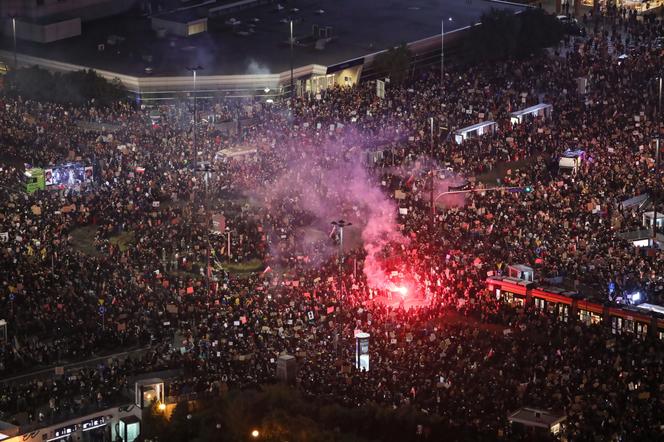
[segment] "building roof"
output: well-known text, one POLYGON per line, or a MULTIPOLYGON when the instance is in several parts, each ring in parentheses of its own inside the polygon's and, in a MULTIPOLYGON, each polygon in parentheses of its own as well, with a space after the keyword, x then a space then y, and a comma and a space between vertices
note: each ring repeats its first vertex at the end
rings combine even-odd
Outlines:
POLYGON ((494 121, 484 121, 472 125, 467 127, 462 128, 457 130, 456 133, 461 133, 470 132, 478 129, 482 127, 485 127, 494 125, 497 123, 494 121))
MULTIPOLYGON (((477 23, 482 14, 492 9, 504 9, 516 12, 526 8, 520 5, 480 0, 411 0, 407 2, 396 0, 291 0, 278 11, 275 3, 257 6, 231 14, 208 18, 208 32, 185 38, 169 36, 160 39, 152 29, 150 18, 127 14, 83 24, 82 35, 46 45, 19 41, 19 52, 30 55, 132 75, 144 75, 145 67, 150 67, 154 76, 187 75, 186 66, 196 63, 205 67, 204 75, 237 75, 267 73, 281 73, 290 69, 289 33, 289 19, 294 19, 294 36, 297 41, 311 40, 313 25, 332 27, 332 40, 321 50, 314 49, 314 45, 295 44, 294 63, 295 67, 314 64, 329 66, 377 52, 405 42, 413 42, 441 34, 441 18, 453 18, 445 21, 445 33, 477 23), (98 45, 106 42, 109 35, 125 36, 125 41, 117 45, 107 45, 103 52, 98 52, 98 45)), ((2 47, 11 51, 11 39, 3 39, 2 47)))
POLYGON ((641 310, 650 312, 654 312, 659 314, 664 315, 664 307, 654 304, 647 303, 643 303, 635 307, 641 310))
POLYGON ((542 109, 552 108, 552 104, 542 103, 541 103, 536 105, 525 108, 515 112, 513 112, 509 115, 516 116, 525 115, 531 113, 533 113, 542 109))
POLYGON ((199 9, 193 8, 194 9, 189 9, 165 13, 152 16, 153 19, 159 19, 167 21, 185 24, 199 21, 207 19, 207 11, 199 9))
POLYGON ((510 422, 516 422, 528 426, 544 428, 550 429, 555 424, 565 421, 567 418, 564 413, 558 413, 534 408, 524 407, 514 412, 507 417, 510 422))

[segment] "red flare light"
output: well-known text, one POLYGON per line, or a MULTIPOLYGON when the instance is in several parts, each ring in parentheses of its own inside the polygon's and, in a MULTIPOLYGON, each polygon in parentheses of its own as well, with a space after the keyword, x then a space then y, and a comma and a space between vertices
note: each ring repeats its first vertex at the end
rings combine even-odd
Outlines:
POLYGON ((393 291, 398 293, 403 297, 405 297, 408 293, 408 288, 404 286, 396 286, 398 287, 394 287, 393 291))

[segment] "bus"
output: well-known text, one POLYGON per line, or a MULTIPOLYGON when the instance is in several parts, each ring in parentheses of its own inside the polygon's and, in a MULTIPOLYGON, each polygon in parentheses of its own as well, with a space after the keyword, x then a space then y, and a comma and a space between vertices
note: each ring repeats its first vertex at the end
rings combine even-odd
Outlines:
POLYGON ((31 194, 39 190, 45 190, 46 187, 45 182, 45 176, 44 169, 40 168, 32 168, 26 170, 24 174, 25 178, 25 188, 27 193, 31 194))

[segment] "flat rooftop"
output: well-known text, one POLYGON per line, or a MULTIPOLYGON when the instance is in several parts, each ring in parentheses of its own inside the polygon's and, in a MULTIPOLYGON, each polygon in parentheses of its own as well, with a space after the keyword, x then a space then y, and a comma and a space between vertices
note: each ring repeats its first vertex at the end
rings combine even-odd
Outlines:
MULTIPOLYGON (((40 44, 18 41, 18 51, 30 55, 137 76, 144 76, 145 68, 151 67, 153 76, 187 75, 186 66, 198 64, 205 68, 203 75, 233 75, 279 73, 290 70, 289 33, 289 19, 294 19, 294 38, 302 42, 312 35, 312 26, 331 27, 334 39, 321 50, 315 49, 313 45, 305 46, 296 45, 294 51, 294 67, 316 64, 328 66, 376 52, 406 42, 412 42, 441 34, 441 18, 445 18, 445 33, 479 22, 481 15, 493 9, 522 10, 523 6, 483 0, 293 0, 287 2, 266 4, 208 20, 208 32, 186 38, 173 36, 159 38, 151 26, 150 18, 135 13, 122 15, 83 24, 82 36, 47 44, 40 44), (107 38, 112 35, 124 37, 124 41, 115 45, 107 44, 107 38), (98 51, 98 44, 105 44, 105 51, 98 51)), ((12 50, 11 38, 3 38, 3 49, 12 50)))

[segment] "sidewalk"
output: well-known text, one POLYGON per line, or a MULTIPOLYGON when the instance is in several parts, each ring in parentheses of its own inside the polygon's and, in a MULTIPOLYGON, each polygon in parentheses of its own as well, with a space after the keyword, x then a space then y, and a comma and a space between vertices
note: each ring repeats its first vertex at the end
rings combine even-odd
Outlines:
MULTIPOLYGON (((139 357, 153 347, 147 347, 137 348, 122 352, 98 356, 93 358, 61 365, 64 369, 64 373, 74 371, 86 367, 92 367, 96 366, 98 362, 105 362, 111 359, 125 360, 129 357, 139 357)), ((0 385, 20 381, 39 379, 45 379, 54 377, 56 365, 6 378, 0 379, 0 385)))

